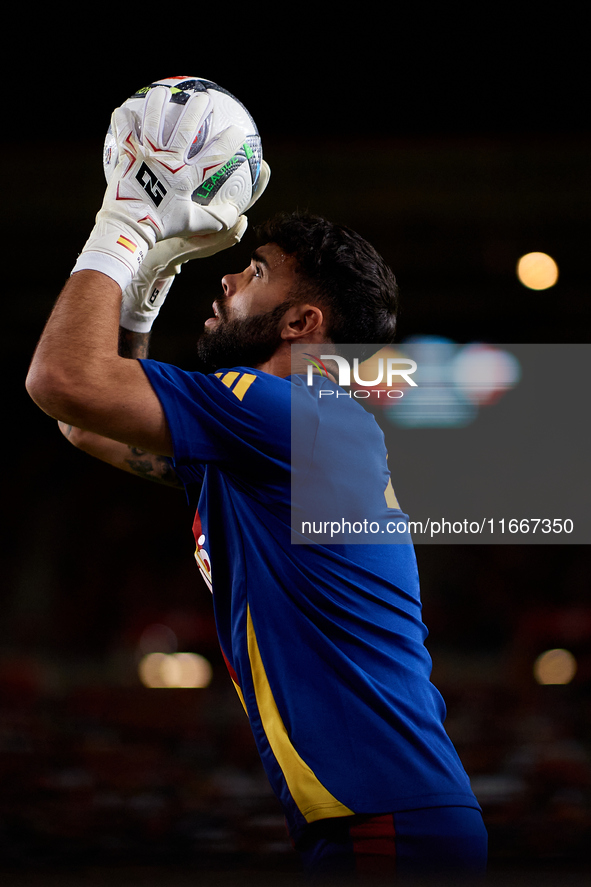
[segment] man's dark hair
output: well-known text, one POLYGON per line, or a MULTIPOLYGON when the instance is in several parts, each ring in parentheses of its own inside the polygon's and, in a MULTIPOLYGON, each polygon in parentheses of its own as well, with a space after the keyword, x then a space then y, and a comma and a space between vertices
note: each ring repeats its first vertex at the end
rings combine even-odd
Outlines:
MULTIPOLYGON (((258 245, 275 242, 285 253, 296 256, 296 272, 302 277, 295 295, 311 299, 315 295, 320 306, 327 309, 327 334, 334 344, 363 344, 381 346, 394 340, 398 302, 398 289, 394 274, 371 244, 354 231, 315 215, 297 211, 292 213, 280 213, 254 229, 258 245)), ((366 349, 366 357, 376 351, 378 347, 366 349)))

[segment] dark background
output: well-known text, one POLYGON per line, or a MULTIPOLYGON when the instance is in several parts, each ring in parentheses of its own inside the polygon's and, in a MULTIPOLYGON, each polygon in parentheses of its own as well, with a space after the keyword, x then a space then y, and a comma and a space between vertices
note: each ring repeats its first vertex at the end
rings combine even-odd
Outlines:
MULTIPOLYGON (((5 38, 17 49, 18 65, 4 74, 1 161, 3 181, 3 392, 5 404, 0 692, 0 864, 10 884, 61 883, 69 872, 76 883, 126 883, 183 883, 197 873, 226 884, 237 878, 289 878, 297 871, 275 800, 269 795, 240 706, 221 665, 211 619, 209 594, 195 569, 189 515, 182 495, 115 472, 72 449, 23 391, 26 369, 45 319, 92 226, 104 192, 100 153, 111 110, 139 87, 170 73, 206 76, 237 94, 257 120, 273 176, 267 192, 251 213, 252 224, 278 209, 303 207, 355 228, 375 244, 395 270, 401 290, 400 337, 433 333, 461 342, 583 343, 589 341, 589 73, 585 22, 566 5, 548 15, 534 7, 500 18, 496 7, 441 9, 422 3, 402 13, 364 6, 351 10, 239 10, 98 10, 80 26, 71 12, 18 15, 5 38), (183 648, 209 657, 215 678, 206 690, 147 690, 137 679, 138 639, 152 622, 173 627, 183 648), (515 261, 530 249, 550 252, 562 271, 557 286, 545 292, 528 291, 515 280, 515 261)), ((491 840, 491 871, 505 883, 584 878, 591 823, 589 547, 585 546, 419 546, 417 551, 435 680, 448 702, 448 726, 483 806, 491 840), (532 663, 542 649, 565 645, 578 657, 579 671, 567 687, 537 687, 532 663)), ((183 271, 155 327, 151 356, 191 368, 195 339, 225 271, 242 268, 250 251, 248 233, 240 247, 183 271)))

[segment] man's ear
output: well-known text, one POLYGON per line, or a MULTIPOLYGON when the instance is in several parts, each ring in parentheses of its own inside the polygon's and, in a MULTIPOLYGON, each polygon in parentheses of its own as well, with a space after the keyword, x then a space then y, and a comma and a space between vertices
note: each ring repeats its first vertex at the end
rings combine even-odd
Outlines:
POLYGON ((324 315, 322 311, 319 307, 307 304, 303 304, 294 306, 287 311, 284 320, 283 326, 281 332, 281 337, 286 340, 293 342, 323 333, 324 321, 324 315))

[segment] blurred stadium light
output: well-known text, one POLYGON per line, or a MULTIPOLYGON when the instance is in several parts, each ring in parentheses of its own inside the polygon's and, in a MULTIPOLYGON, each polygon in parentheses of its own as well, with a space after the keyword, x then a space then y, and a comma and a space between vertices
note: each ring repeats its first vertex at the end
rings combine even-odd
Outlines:
POLYGON ((416 389, 404 389, 404 396, 397 400, 384 401, 386 418, 396 426, 409 428, 432 427, 464 427, 474 421, 480 407, 494 404, 505 392, 518 384, 520 377, 520 365, 516 357, 504 348, 480 343, 458 344, 447 338, 432 336, 414 336, 404 341, 396 350, 396 356, 409 358, 417 362, 417 370, 413 377, 417 383, 416 389))
POLYGON ((534 676, 537 682, 542 685, 564 685, 570 683, 574 676, 577 670, 577 663, 575 658, 571 652, 565 649, 559 648, 545 651, 536 658, 534 665, 534 676))
POLYGON ((140 679, 147 688, 180 688, 193 689, 207 687, 212 680, 212 668, 209 662, 203 656, 193 653, 176 653, 172 654, 153 652, 143 656, 139 663, 138 670, 140 679))
POLYGON ((545 253, 541 252, 533 252, 524 255, 519 260, 517 264, 517 276, 521 283, 528 288, 535 290, 545 290, 555 285, 558 279, 558 268, 557 264, 553 258, 545 253))

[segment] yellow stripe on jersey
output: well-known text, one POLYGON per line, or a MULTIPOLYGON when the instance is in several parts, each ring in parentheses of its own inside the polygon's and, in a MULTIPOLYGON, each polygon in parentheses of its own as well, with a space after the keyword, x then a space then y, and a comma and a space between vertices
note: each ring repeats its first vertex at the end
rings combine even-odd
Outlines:
POLYGON ((393 488, 391 479, 389 479, 387 486, 384 492, 386 503, 388 508, 399 509, 399 504, 394 491, 393 488))
POLYGON ((234 371, 232 371, 227 373, 223 376, 221 380, 226 387, 230 388, 234 382, 240 374, 234 371))
POLYGON ((215 374, 223 383, 227 387, 231 389, 233 394, 241 401, 249 388, 256 378, 257 375, 245 373, 241 374, 235 371, 231 371, 224 374, 220 373, 215 374), (233 389, 232 386, 238 377, 240 377, 233 389))
POLYGON ((232 390, 232 391, 238 398, 241 402, 252 382, 256 379, 256 375, 244 373, 236 384, 232 390))
POLYGON ((264 730, 274 755, 282 771, 291 794, 297 806, 307 821, 311 822, 328 817, 340 817, 352 815, 353 811, 337 800, 320 782, 312 770, 300 756, 292 744, 276 705, 260 654, 249 607, 247 613, 247 631, 248 651, 256 699, 264 730))
POLYGON ((234 687, 239 697, 241 703, 248 717, 248 713, 242 691, 240 687, 232 677, 231 679, 234 687))

